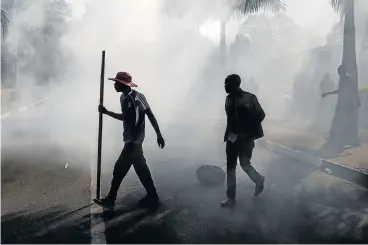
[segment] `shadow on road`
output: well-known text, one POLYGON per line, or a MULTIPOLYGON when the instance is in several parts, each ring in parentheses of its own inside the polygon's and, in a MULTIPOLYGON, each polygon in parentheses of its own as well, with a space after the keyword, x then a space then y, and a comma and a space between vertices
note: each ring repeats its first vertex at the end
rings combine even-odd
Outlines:
POLYGON ((24 243, 28 244, 41 243, 76 244, 83 244, 90 243, 90 236, 89 232, 90 228, 90 216, 85 214, 85 210, 89 210, 90 205, 88 205, 69 212, 67 212, 61 206, 35 211, 25 211, 6 214, 2 216, 1 221, 2 230, 1 231, 1 243, 12 244, 17 244, 24 243))
POLYGON ((123 243, 124 244, 130 243, 131 244, 154 244, 181 243, 176 233, 175 232, 168 216, 172 212, 164 205, 160 205, 159 207, 148 209, 137 209, 134 204, 127 206, 119 207, 114 211, 104 211, 102 215, 105 223, 105 229, 106 243, 111 244, 123 243))

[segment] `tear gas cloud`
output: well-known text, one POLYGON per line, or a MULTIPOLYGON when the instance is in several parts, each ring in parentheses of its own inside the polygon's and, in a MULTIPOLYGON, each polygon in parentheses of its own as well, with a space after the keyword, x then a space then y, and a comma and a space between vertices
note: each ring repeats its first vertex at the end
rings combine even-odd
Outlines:
MULTIPOLYGON (((44 43, 51 43, 55 46, 49 48, 49 63, 43 60, 46 56, 40 57, 40 51, 44 50, 29 35, 29 26, 39 31, 46 25, 47 18, 46 14, 48 5, 43 1, 33 1, 22 8, 18 14, 12 30, 9 34, 8 40, 9 52, 18 52, 11 41, 19 37, 20 43, 28 53, 37 52, 30 57, 39 57, 43 70, 39 73, 40 66, 32 60, 25 58, 19 71, 21 75, 19 79, 23 88, 32 87, 32 94, 22 95, 20 104, 39 99, 45 96, 50 97, 50 102, 40 107, 37 113, 44 113, 48 114, 48 120, 38 121, 33 126, 31 119, 25 126, 25 131, 40 129, 54 139, 73 136, 73 139, 83 139, 89 142, 96 141, 97 129, 97 108, 99 93, 99 82, 101 62, 101 51, 106 49, 105 92, 105 106, 112 110, 119 111, 119 96, 113 89, 113 82, 107 80, 107 77, 113 77, 119 71, 128 71, 139 86, 139 90, 145 94, 162 127, 166 121, 170 121, 174 114, 185 106, 188 91, 196 82, 197 77, 205 62, 208 55, 213 52, 214 46, 211 42, 202 37, 198 37, 193 29, 178 21, 172 23, 162 14, 159 1, 144 1, 140 3, 133 1, 110 1, 108 5, 102 1, 88 1, 86 13, 78 18, 72 18, 69 12, 65 18, 59 20, 55 28, 61 27, 65 28, 63 35, 58 36, 37 32, 37 37, 43 35, 49 39, 44 43)), ((122 133, 121 124, 105 117, 104 133, 108 137, 109 128, 118 130, 118 134, 122 133)), ((31 118, 36 116, 30 110, 29 114, 31 118)), ((72 4, 69 0, 72 8, 78 4, 72 4)))
MULTIPOLYGON (((104 103, 109 110, 120 111, 119 96, 113 89, 113 82, 106 79, 114 76, 119 71, 128 71, 139 86, 138 90, 145 94, 159 122, 168 145, 181 144, 188 138, 187 125, 198 125, 197 130, 219 135, 223 134, 224 122, 223 104, 225 96, 223 89, 223 80, 228 73, 239 73, 245 80, 251 76, 255 77, 260 87, 259 98, 269 117, 279 117, 283 115, 285 106, 284 102, 285 94, 291 94, 293 80, 304 58, 309 54, 311 49, 325 42, 323 35, 315 35, 310 29, 293 24, 292 30, 302 29, 303 35, 290 37, 277 47, 269 42, 270 33, 267 29, 249 30, 244 23, 250 18, 258 18, 257 21, 273 21, 271 13, 253 15, 248 18, 230 20, 227 27, 227 44, 229 52, 239 52, 243 45, 233 45, 238 34, 249 37, 252 46, 249 58, 234 62, 230 55, 226 70, 220 70, 218 63, 218 39, 214 38, 219 32, 219 22, 214 18, 209 22, 205 19, 198 20, 203 8, 191 5, 181 18, 166 15, 163 10, 167 1, 159 0, 128 0, 124 1, 112 0, 107 3, 101 0, 79 1, 53 1, 58 14, 50 15, 51 1, 36 0, 31 3, 24 0, 7 40, 8 52, 14 53, 23 51, 25 55, 18 70, 19 74, 18 82, 23 89, 31 92, 23 93, 18 102, 22 104, 47 97, 51 100, 37 108, 36 115, 32 109, 24 112, 23 117, 29 116, 29 120, 20 126, 13 124, 9 131, 22 129, 28 133, 27 140, 37 141, 39 133, 63 144, 82 144, 92 150, 96 149, 98 115, 97 110, 101 61, 101 51, 106 49, 105 90, 104 103), (19 40, 18 49, 12 40, 19 40), (36 120, 45 114, 48 119, 36 120), (38 133, 28 134, 32 131, 38 133)), ((121 144, 122 124, 104 116, 104 148, 120 149, 121 144)), ((147 122, 147 145, 155 145, 155 137, 151 125, 147 122)), ((14 138, 12 133, 2 132, 6 140, 15 144, 25 140, 14 138)), ((224 15, 230 10, 226 7, 210 9, 218 16, 224 15)), ((281 28, 283 22, 281 20, 274 28, 281 28)), ((320 26, 326 29, 331 23, 320 26)))

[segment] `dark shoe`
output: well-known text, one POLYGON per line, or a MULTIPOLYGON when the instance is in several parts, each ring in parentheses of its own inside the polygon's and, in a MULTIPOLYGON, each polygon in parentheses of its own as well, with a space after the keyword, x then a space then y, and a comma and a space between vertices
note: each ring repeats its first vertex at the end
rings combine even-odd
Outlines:
POLYGON ((146 195, 145 197, 140 200, 137 204, 138 207, 147 208, 152 208, 157 207, 157 206, 159 203, 159 199, 158 195, 146 195))
POLYGON ((260 181, 258 181, 260 182, 256 184, 254 195, 255 197, 259 195, 264 190, 264 186, 265 178, 266 177, 262 176, 260 181))
POLYGON ((98 199, 94 199, 93 201, 98 205, 104 208, 106 208, 113 209, 115 205, 115 200, 110 199, 112 198, 104 197, 106 198, 98 199))
POLYGON ((235 204, 235 199, 231 198, 228 198, 222 202, 221 202, 220 206, 225 208, 226 207, 233 207, 235 204))

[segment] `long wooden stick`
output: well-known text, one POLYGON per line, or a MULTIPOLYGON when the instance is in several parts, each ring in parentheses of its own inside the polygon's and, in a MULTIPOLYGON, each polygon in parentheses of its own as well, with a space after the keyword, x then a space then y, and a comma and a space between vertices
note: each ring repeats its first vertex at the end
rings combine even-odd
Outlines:
MULTIPOLYGON (((102 142, 102 138, 103 118, 103 114, 99 112, 99 120, 98 139, 98 146, 97 165, 97 179, 96 198, 98 199, 100 198, 101 188, 101 181, 100 183, 101 175, 101 158, 102 142)), ((102 51, 102 62, 101 67, 100 86, 100 100, 99 104, 103 106, 104 92, 104 83, 105 63, 105 51, 102 51)))

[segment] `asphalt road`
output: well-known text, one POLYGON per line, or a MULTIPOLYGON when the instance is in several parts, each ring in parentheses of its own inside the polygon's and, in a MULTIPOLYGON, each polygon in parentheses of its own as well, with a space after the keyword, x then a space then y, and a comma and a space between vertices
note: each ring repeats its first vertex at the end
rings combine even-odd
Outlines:
MULTIPOLYGON (((70 130, 62 129, 62 134, 51 132, 50 127, 40 126, 50 122, 49 115, 53 110, 51 106, 49 111, 40 112, 40 108, 34 108, 22 116, 2 120, 1 179, 2 194, 1 217, 1 243, 90 243, 96 234, 90 233, 94 226, 103 224, 102 236, 107 243, 368 243, 368 199, 366 190, 345 181, 317 171, 313 168, 260 149, 255 149, 253 165, 266 176, 266 187, 261 196, 256 198, 252 196, 254 186, 242 171, 238 168, 238 195, 236 208, 230 209, 221 209, 219 204, 224 197, 224 187, 204 187, 199 184, 195 176, 195 169, 202 164, 224 165, 224 152, 219 129, 192 125, 179 125, 163 126, 162 130, 166 136, 167 147, 161 151, 155 144, 155 140, 149 125, 145 148, 145 153, 163 204, 156 210, 141 210, 134 207, 135 202, 145 194, 133 170, 123 182, 115 212, 103 212, 91 215, 91 177, 90 163, 95 161, 91 155, 94 150, 85 138, 80 139, 70 130)), ((118 156, 121 140, 105 140, 103 160, 102 192, 107 193, 114 159, 118 156)))

